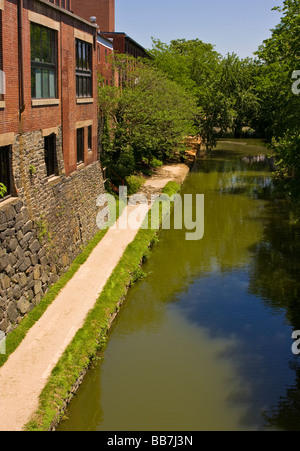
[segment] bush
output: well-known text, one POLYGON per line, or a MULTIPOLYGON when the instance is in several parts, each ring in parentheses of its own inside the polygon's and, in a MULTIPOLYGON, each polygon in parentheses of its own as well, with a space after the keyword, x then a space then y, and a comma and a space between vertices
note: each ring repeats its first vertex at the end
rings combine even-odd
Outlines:
POLYGON ((163 166, 163 162, 162 161, 157 159, 158 158, 153 157, 151 161, 150 166, 153 168, 158 168, 163 166))
POLYGON ((7 193, 7 189, 6 186, 2 183, 0 183, 0 197, 5 197, 3 196, 7 193))
POLYGON ((126 182, 128 190, 128 195, 130 196, 135 194, 145 182, 145 179, 142 179, 144 178, 133 175, 126 178, 126 182))

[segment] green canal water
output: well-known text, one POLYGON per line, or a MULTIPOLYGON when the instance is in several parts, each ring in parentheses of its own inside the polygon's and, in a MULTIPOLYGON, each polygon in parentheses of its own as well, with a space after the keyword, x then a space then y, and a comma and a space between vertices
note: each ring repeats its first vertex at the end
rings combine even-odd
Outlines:
POLYGON ((205 233, 202 241, 185 241, 186 230, 163 230, 144 269, 148 276, 132 287, 110 333, 108 345, 101 360, 91 369, 69 407, 66 419, 59 426, 59 431, 183 431, 300 430, 300 358, 292 353, 292 331, 300 329, 300 258, 300 228, 293 219, 293 214, 284 202, 272 199, 272 173, 265 148, 255 141, 221 141, 212 155, 197 161, 183 187, 182 194, 205 194, 205 233))

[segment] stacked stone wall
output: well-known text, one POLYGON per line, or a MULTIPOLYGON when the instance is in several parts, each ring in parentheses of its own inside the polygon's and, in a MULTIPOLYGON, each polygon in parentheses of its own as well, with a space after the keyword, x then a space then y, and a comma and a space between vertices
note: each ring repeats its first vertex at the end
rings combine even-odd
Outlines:
POLYGON ((80 166, 77 171, 67 177, 64 171, 61 128, 56 129, 56 147, 58 176, 47 177, 44 149, 44 132, 40 130, 35 132, 16 136, 12 151, 12 161, 16 196, 0 202, 0 330, 7 333, 13 329, 31 309, 38 304, 48 289, 68 267, 97 232, 96 217, 99 209, 96 205, 96 198, 105 191, 100 162, 80 166))

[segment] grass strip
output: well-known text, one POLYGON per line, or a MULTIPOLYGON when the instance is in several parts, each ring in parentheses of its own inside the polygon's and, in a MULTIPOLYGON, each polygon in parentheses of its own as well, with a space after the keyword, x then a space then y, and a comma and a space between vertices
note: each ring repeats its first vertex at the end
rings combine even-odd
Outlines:
MULTIPOLYGON (((132 242, 128 246, 105 286, 95 306, 88 314, 84 325, 77 333, 71 343, 67 348, 51 374, 47 384, 40 396, 38 409, 31 421, 25 427, 26 431, 48 431, 56 428, 63 416, 67 405, 74 393, 74 388, 87 371, 93 361, 99 356, 99 352, 104 350, 107 342, 109 330, 113 319, 118 312, 126 296, 132 280, 132 276, 137 270, 145 258, 149 256, 149 249, 157 239, 158 230, 141 228, 132 242)), ((172 195, 179 191, 180 185, 168 186, 168 195, 172 195)), ((150 223, 151 211, 145 221, 150 223)))

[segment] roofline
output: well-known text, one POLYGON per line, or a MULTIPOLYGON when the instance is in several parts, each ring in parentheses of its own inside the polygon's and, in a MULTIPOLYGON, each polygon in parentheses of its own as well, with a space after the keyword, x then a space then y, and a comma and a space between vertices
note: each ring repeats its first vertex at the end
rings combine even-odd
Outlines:
POLYGON ((129 36, 124 32, 107 32, 103 31, 102 33, 114 35, 115 34, 122 35, 126 36, 124 37, 129 40, 141 49, 147 54, 148 54, 148 51, 141 45, 129 36))
POLYGON ((97 37, 97 38, 98 43, 100 39, 106 42, 104 44, 103 42, 99 42, 103 45, 106 45, 107 42, 107 47, 113 50, 113 45, 112 41, 107 38, 99 31, 98 30, 97 37))

